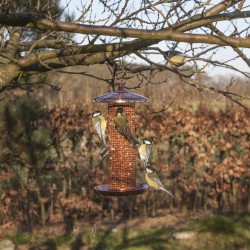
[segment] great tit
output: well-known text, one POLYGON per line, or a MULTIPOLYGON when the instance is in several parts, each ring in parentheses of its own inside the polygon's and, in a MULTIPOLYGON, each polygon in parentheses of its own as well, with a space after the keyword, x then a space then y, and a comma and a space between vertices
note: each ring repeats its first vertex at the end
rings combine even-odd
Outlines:
POLYGON ((182 53, 182 52, 175 50, 170 51, 172 50, 165 52, 165 56, 168 62, 173 65, 177 67, 183 66, 186 62, 190 60, 190 59, 187 55, 182 53))
POLYGON ((138 150, 140 159, 144 161, 144 167, 146 167, 150 156, 152 144, 152 141, 150 139, 146 138, 143 139, 143 144, 141 144, 138 150))
POLYGON ((197 67, 194 61, 188 55, 184 54, 179 51, 175 50, 171 51, 166 51, 164 57, 165 55, 166 60, 168 61, 167 66, 177 72, 186 77, 190 77, 197 73, 197 67))
POLYGON ((101 156, 104 157, 108 154, 108 146, 105 137, 105 133, 107 125, 107 123, 105 119, 102 115, 101 111, 96 111, 92 113, 92 121, 99 138, 102 143, 103 143, 104 147, 100 152, 101 156))
POLYGON ((126 115, 124 113, 123 108, 119 108, 121 107, 117 108, 116 113, 114 120, 115 127, 119 133, 120 132, 127 140, 129 140, 133 146, 134 148, 138 142, 133 136, 131 133, 127 118, 126 119, 126 115))
POLYGON ((155 169, 153 167, 149 166, 147 166, 146 169, 145 179, 149 186, 153 188, 158 190, 162 190, 166 192, 167 194, 173 198, 175 198, 173 194, 164 187, 160 180, 158 175, 155 173, 155 169))

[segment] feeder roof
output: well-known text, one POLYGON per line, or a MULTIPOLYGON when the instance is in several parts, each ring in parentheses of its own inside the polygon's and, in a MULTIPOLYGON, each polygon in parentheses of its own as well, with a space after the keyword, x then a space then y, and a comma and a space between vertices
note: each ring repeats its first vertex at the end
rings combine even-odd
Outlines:
POLYGON ((119 103, 128 102, 149 102, 149 99, 143 96, 133 93, 132 93, 127 90, 123 88, 119 87, 119 89, 112 92, 98 97, 94 99, 94 102, 115 102, 119 103))

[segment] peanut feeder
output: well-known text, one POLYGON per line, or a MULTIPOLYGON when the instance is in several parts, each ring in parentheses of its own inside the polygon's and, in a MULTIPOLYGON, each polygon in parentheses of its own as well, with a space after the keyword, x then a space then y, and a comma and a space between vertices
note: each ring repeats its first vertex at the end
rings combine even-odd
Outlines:
POLYGON ((94 102, 108 102, 108 108, 107 130, 106 134, 108 139, 109 153, 108 158, 109 180, 108 184, 97 185, 94 189, 104 195, 114 196, 137 195, 145 192, 148 186, 147 184, 136 184, 136 159, 138 152, 137 147, 133 147, 129 140, 124 137, 121 133, 119 133, 115 127, 114 120, 117 108, 122 108, 127 118, 131 133, 135 134, 135 102, 147 102, 150 100, 145 97, 128 91, 120 84, 118 90, 103 95, 94 99, 94 102))

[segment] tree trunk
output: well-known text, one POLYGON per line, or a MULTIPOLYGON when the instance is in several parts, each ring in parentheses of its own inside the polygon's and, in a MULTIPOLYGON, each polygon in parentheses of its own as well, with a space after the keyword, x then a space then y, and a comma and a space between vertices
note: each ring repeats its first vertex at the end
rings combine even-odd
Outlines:
POLYGON ((0 65, 0 91, 2 90, 9 85, 12 81, 18 77, 21 71, 20 67, 18 65, 14 64, 8 64, 6 65, 0 65))

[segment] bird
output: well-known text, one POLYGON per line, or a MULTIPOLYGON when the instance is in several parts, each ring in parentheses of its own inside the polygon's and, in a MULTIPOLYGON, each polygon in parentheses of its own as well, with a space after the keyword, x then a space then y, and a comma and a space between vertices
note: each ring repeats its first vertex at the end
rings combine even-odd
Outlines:
POLYGON ((152 140, 147 138, 144 138, 143 141, 143 145, 142 143, 138 149, 140 159, 144 161, 144 167, 146 167, 150 156, 152 144, 152 140))
POLYGON ((124 109, 120 107, 118 108, 117 108, 115 117, 114 118, 114 122, 116 130, 123 135, 126 139, 130 141, 134 148, 139 142, 133 136, 131 133, 127 118, 123 110, 124 109))
POLYGON ((177 72, 186 77, 190 77, 194 75, 194 74, 198 72, 197 67, 193 59, 194 59, 187 55, 182 53, 182 52, 175 50, 169 50, 171 51, 166 51, 164 55, 166 60, 168 61, 167 66, 177 72))
POLYGON ((99 110, 92 113, 92 121, 99 138, 102 143, 103 143, 104 147, 100 152, 101 156, 104 157, 108 154, 108 146, 105 137, 105 133, 107 125, 107 123, 101 112, 99 110))
POLYGON ((190 60, 189 56, 185 54, 182 53, 182 52, 175 50, 169 50, 171 51, 166 51, 165 53, 165 57, 168 61, 171 64, 176 67, 183 66, 186 62, 190 60))
POLYGON ((169 191, 164 187, 160 180, 158 175, 156 173, 154 168, 150 166, 147 166, 146 169, 145 179, 149 186, 155 189, 164 191, 170 196, 173 198, 175 198, 175 196, 169 191))

